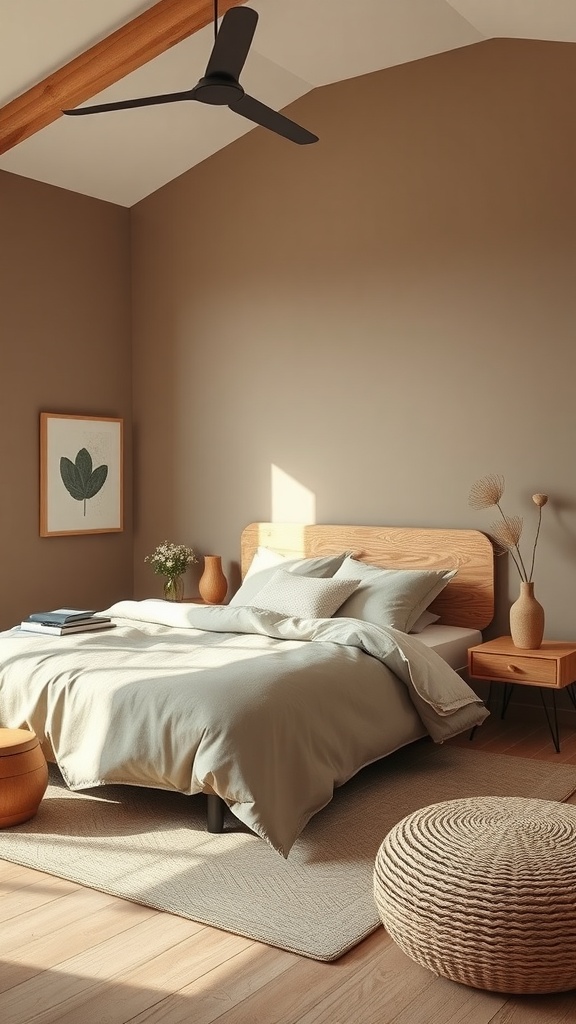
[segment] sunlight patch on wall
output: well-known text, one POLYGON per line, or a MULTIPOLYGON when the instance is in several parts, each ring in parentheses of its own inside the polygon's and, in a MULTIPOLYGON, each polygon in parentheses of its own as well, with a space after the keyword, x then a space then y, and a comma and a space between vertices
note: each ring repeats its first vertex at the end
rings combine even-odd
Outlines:
POLYGON ((316 497, 314 493, 293 477, 274 464, 271 464, 271 522, 278 522, 312 524, 316 524, 316 497))

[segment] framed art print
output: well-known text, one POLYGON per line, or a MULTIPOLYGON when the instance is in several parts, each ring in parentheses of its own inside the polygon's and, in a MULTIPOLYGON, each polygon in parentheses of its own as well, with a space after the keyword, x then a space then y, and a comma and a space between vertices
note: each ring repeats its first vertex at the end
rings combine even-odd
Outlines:
POLYGON ((40 413, 40 533, 42 537, 123 531, 123 420, 118 418, 40 413))

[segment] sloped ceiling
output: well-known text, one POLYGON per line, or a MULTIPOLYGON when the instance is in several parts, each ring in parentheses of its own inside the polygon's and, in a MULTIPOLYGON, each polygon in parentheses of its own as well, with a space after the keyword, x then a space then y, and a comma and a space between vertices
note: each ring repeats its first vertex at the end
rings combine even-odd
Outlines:
MULTIPOLYGON (((280 110, 314 88, 492 38, 509 37, 576 42, 576 0, 298 0, 248 0, 261 16, 242 78, 244 89, 270 106, 280 110)), ((264 131, 223 107, 211 107, 191 102, 96 115, 77 119, 60 117, 1 154, 1 169, 128 207, 250 130, 264 131)), ((171 4, 182 7, 182 0, 161 0, 161 4, 129 0, 98 0, 97 4, 70 0, 0 0, 0 116, 10 103, 147 10, 171 4)), ((202 76, 213 44, 213 28, 209 23, 89 99, 97 102, 188 89, 202 76)), ((205 8, 210 13, 209 0, 190 0, 190 9, 205 8)), ((271 135, 271 145, 290 146, 288 141, 271 135)))

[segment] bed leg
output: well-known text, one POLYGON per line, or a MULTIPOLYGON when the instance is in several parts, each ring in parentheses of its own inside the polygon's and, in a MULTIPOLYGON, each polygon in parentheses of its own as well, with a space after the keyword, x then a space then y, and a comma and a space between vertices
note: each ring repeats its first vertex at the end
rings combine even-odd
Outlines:
POLYGON ((218 796, 210 793, 207 797, 207 831, 210 833, 222 833, 224 830, 224 813, 226 805, 224 801, 218 796))

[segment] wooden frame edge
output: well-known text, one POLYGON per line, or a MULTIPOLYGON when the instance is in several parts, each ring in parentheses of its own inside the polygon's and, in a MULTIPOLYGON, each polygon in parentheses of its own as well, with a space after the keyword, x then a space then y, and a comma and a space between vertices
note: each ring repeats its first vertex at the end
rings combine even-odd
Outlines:
POLYGON ((40 465, 39 469, 40 507, 40 518, 39 529, 40 537, 45 538, 69 536, 84 536, 111 533, 119 533, 124 531, 124 417, 101 416, 86 414, 71 414, 43 412, 40 415, 40 465), (108 527, 84 530, 64 530, 52 531, 48 529, 48 512, 47 493, 48 487, 47 464, 48 440, 48 422, 52 419, 86 420, 92 422, 104 422, 117 423, 119 427, 119 515, 120 525, 116 527, 108 527))

